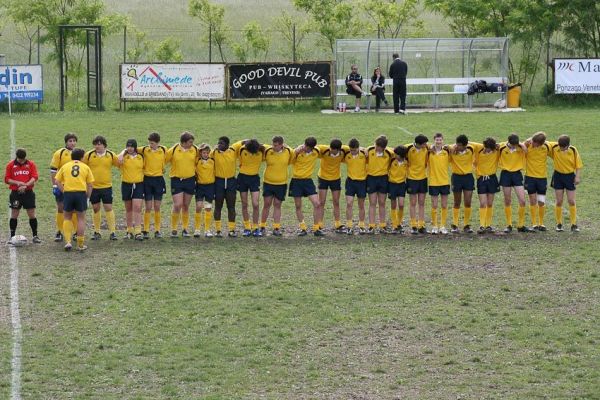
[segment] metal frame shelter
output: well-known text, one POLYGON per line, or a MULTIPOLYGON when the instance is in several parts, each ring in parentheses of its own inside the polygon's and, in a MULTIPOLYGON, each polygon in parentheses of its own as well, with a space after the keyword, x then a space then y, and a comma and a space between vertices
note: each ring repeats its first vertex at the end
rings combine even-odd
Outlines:
POLYGON ((88 108, 95 109, 99 111, 103 111, 102 78, 102 26, 96 25, 59 25, 59 64, 60 110, 64 111, 65 96, 67 88, 67 80, 66 71, 67 67, 65 50, 66 46, 65 35, 67 31, 84 29, 86 33, 87 89, 87 100, 88 108))
MULTIPOLYGON (((489 38, 451 38, 343 39, 337 40, 335 49, 337 102, 340 96, 346 96, 344 79, 349 72, 351 64, 357 64, 363 77, 363 90, 369 92, 371 76, 375 67, 380 67, 383 75, 387 78, 389 67, 392 61, 392 54, 397 53, 408 65, 407 89, 408 93, 407 102, 409 106, 418 107, 466 106, 483 105, 492 98, 484 96, 467 96, 466 87, 476 80, 484 80, 488 83, 508 83, 508 54, 509 40, 505 37, 491 37, 489 38)), ((387 93, 391 95, 391 80, 386 79, 387 93)))

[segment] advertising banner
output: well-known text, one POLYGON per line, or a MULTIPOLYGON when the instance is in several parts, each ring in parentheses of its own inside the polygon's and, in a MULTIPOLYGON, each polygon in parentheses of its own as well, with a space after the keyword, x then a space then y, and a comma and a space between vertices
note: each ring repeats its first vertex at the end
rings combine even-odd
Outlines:
POLYGON ((6 66, 0 66, 0 101, 5 101, 9 95, 12 102, 25 101, 43 101, 43 86, 42 65, 8 65, 6 66))
POLYGON ((556 94, 600 94, 600 59, 554 59, 554 88, 556 94))

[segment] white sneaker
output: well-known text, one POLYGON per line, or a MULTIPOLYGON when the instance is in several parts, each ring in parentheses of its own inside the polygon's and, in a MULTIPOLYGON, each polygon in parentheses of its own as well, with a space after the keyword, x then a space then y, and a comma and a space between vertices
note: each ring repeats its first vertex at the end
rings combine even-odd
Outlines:
POLYGON ((195 230, 193 235, 196 239, 197 238, 201 237, 201 231, 199 230, 195 230))
POLYGON ((437 227, 434 227, 432 228, 430 233, 433 235, 435 235, 439 233, 439 231, 437 227))
POLYGON ((447 235, 448 233, 448 232, 446 228, 447 227, 441 227, 439 231, 442 235, 447 235))
POLYGON ((354 113, 355 112, 360 112, 360 107, 355 107, 354 113))
POLYGON ((206 231, 205 233, 205 237, 207 238, 211 238, 215 235, 210 231, 206 231))

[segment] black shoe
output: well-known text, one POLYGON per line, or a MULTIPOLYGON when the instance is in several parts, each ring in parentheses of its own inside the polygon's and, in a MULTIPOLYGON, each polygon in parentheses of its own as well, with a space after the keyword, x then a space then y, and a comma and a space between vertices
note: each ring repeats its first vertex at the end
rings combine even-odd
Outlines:
POLYGON ((509 226, 506 227, 503 232, 506 233, 511 233, 513 229, 513 227, 509 225, 509 226))
POLYGON ((303 229, 301 230, 297 233, 298 238, 299 237, 307 236, 307 231, 303 229))
POLYGON ((411 234, 413 235, 417 235, 419 233, 417 227, 412 227, 411 230, 411 234))
POLYGON ((113 241, 117 241, 118 240, 117 236, 115 232, 111 232, 109 236, 109 240, 113 241))
POLYGON ((143 239, 148 240, 150 237, 149 232, 145 231, 142 232, 143 239))
POLYGON ((170 237, 173 238, 178 238, 178 234, 177 230, 172 230, 170 234, 170 237))
POLYGON ((340 234, 344 234, 347 233, 347 229, 345 225, 340 225, 339 227, 335 229, 335 232, 340 234))
POLYGON ((420 227, 422 228, 418 228, 418 233, 421 234, 427 234, 427 231, 425 227, 420 227))
POLYGON ((473 230, 470 225, 465 225, 463 229, 464 233, 470 234, 473 233, 473 230))
POLYGON ((489 226, 485 228, 486 233, 493 233, 494 231, 494 229, 490 226, 489 226))
POLYGON ((187 238, 191 237, 190 233, 185 229, 183 229, 182 232, 182 237, 187 238))
POLYGON ((563 225, 561 224, 557 224, 555 229, 556 229, 557 232, 563 232, 564 230, 563 225))
POLYGON ((91 238, 91 240, 95 240, 94 241, 102 239, 101 238, 101 234, 98 232, 94 232, 91 238))
POLYGON ((313 233, 314 236, 320 237, 325 236, 325 233, 320 229, 316 229, 313 233))
POLYGON ((60 231, 58 231, 55 236, 54 241, 57 242, 61 242, 65 239, 64 238, 62 234, 60 231))
POLYGON ((221 231, 219 229, 217 232, 216 230, 215 237, 218 238, 222 238, 223 236, 221 231))
POLYGON ((459 231, 458 226, 454 225, 451 225, 451 231, 449 232, 454 233, 459 233, 459 231))
POLYGON ((580 230, 576 224, 572 224, 574 225, 571 225, 571 232, 580 232, 580 230))
POLYGON ((376 234, 375 233, 375 228, 371 227, 369 227, 367 231, 367 234, 372 235, 376 234))
POLYGON ((516 230, 521 233, 535 233, 535 230, 532 230, 531 228, 524 226, 516 228, 518 229, 516 230))
POLYGON ((262 236, 266 236, 266 229, 265 227, 261 227, 260 230, 260 231, 262 235, 262 236))
POLYGON ((485 227, 484 226, 480 226, 477 232, 479 234, 485 234, 487 231, 485 227))
POLYGON ((163 237, 161 232, 160 231, 156 231, 154 234, 155 239, 162 239, 162 237, 163 237))
POLYGON ((277 228, 273 230, 272 235, 277 237, 281 237, 282 235, 281 229, 277 228))
POLYGON ((144 239, 143 235, 140 233, 139 233, 134 236, 134 237, 136 241, 143 241, 144 239))
POLYGON ((547 227, 543 225, 539 225, 538 227, 538 231, 542 232, 546 232, 547 231, 547 227))
POLYGON ((238 234, 237 235, 237 231, 229 231, 228 233, 228 237, 233 238, 237 238, 238 234))

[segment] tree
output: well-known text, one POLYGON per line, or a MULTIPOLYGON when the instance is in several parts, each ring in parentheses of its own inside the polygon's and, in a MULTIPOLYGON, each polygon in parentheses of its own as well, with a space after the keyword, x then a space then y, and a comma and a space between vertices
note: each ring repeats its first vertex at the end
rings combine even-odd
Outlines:
POLYGON ((408 36, 408 28, 411 27, 418 33, 423 32, 424 28, 423 20, 419 18, 419 0, 403 0, 398 1, 390 0, 362 0, 362 6, 366 13, 378 28, 383 38, 397 38, 402 32, 404 37, 408 36))
POLYGON ((151 42, 147 38, 147 33, 138 29, 138 28, 132 25, 128 27, 128 37, 133 37, 132 46, 128 46, 127 53, 127 60, 134 63, 139 62, 143 60, 148 59, 152 49, 151 42))
POLYGON ((159 62, 182 62, 184 58, 180 50, 181 41, 176 39, 172 37, 168 37, 158 44, 156 49, 154 52, 154 59, 159 62))
POLYGON ((284 58, 289 58, 291 54, 297 60, 304 59, 308 51, 306 47, 302 45, 310 29, 308 21, 297 16, 293 16, 286 11, 283 11, 281 15, 274 20, 274 26, 275 30, 281 32, 286 45, 280 50, 281 54, 284 58))
POLYGON ((215 45, 217 47, 222 62, 226 62, 224 51, 225 47, 229 41, 230 32, 224 21, 225 9, 224 7, 216 4, 212 4, 207 0, 189 0, 188 9, 188 14, 199 19, 201 24, 208 30, 204 39, 209 46, 215 45))
POLYGON ((557 19, 563 20, 562 30, 566 39, 568 49, 575 50, 577 55, 587 57, 600 57, 600 3, 597 1, 581 0, 556 0, 557 19))
POLYGON ((261 25, 255 21, 251 21, 243 27, 242 39, 232 45, 232 50, 240 62, 247 62, 250 55, 256 61, 265 61, 267 57, 270 45, 269 33, 263 31, 261 25))

